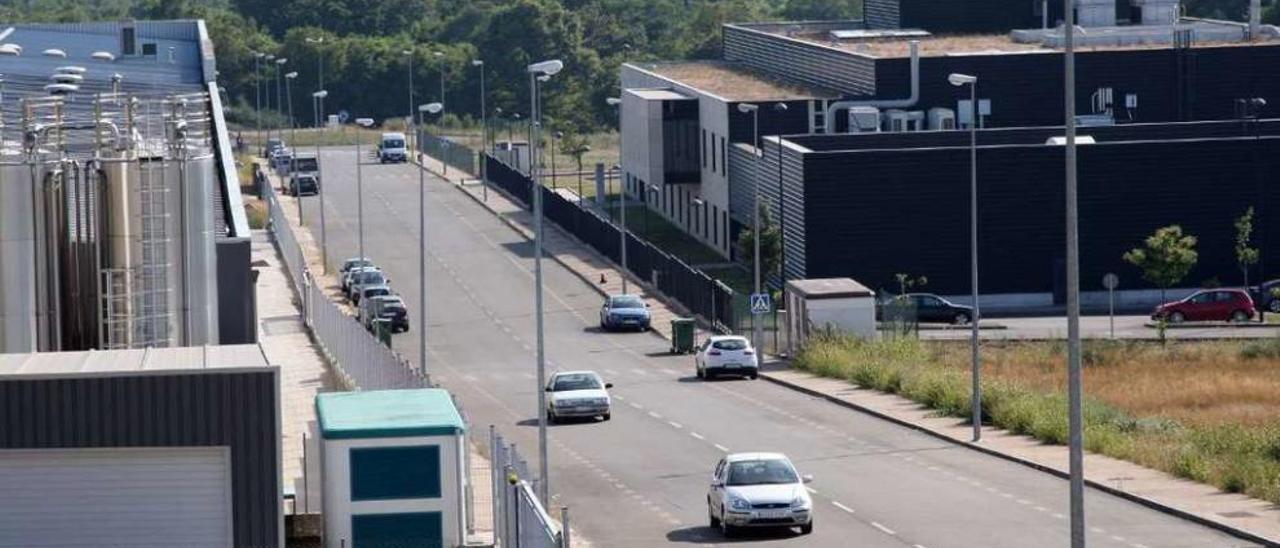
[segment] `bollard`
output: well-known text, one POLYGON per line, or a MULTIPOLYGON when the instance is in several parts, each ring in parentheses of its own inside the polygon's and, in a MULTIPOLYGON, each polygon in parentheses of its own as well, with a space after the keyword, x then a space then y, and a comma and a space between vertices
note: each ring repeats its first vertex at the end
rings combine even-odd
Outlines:
POLYGON ((569 514, 569 510, 567 506, 561 506, 561 520, 562 524, 561 535, 561 548, 569 548, 571 545, 571 540, 569 514))

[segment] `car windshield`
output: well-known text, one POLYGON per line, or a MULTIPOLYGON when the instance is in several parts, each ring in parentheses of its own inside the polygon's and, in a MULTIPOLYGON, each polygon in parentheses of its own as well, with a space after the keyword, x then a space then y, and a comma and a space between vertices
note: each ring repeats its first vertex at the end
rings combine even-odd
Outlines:
POLYGON ((644 303, 640 298, 633 296, 620 296, 618 297, 613 297, 611 301, 611 308, 618 308, 622 309, 633 308, 644 308, 644 303))
POLYGON ((745 350, 748 346, 746 341, 742 339, 727 339, 725 340, 720 340, 713 342, 712 347, 721 350, 745 350))
POLYGON ((395 139, 389 139, 383 141, 383 148, 393 149, 398 148, 404 148, 405 144, 403 140, 395 139))
POLYGON ((314 158, 297 158, 295 161, 295 170, 303 172, 313 172, 318 170, 317 160, 314 158))
POLYGON ((792 467, 786 462, 782 460, 749 460, 730 463, 726 484, 730 486, 739 486, 773 484, 788 484, 797 483, 798 479, 792 467))
POLYGON ((380 287, 376 287, 372 288, 365 289, 365 296, 379 296, 386 295, 390 294, 390 290, 386 288, 380 287))
POLYGON ((360 272, 356 274, 355 279, 358 284, 371 284, 375 285, 384 283, 384 279, 382 273, 374 271, 366 271, 364 272, 360 272))
POLYGON ((563 391, 586 390, 600 389, 601 385, 599 380, 595 375, 589 374, 564 374, 556 377, 552 388, 553 391, 563 391))
POLYGON ((348 271, 354 269, 368 266, 372 266, 372 261, 365 259, 356 259, 352 260, 348 260, 343 267, 348 271))

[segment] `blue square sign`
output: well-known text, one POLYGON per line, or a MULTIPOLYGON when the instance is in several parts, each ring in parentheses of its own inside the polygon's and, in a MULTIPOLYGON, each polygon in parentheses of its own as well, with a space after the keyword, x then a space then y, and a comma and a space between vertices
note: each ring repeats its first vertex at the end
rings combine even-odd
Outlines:
POLYGON ((757 315, 769 313, 772 309, 772 305, 769 293, 753 293, 750 297, 751 313, 757 315))

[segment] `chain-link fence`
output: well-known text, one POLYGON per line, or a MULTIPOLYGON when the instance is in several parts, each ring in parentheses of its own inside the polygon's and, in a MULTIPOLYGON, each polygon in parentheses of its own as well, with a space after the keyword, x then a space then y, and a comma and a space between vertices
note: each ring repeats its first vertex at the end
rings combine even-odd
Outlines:
POLYGON ((490 434, 491 475, 493 484, 493 509, 496 545, 507 547, 532 548, 568 548, 570 544, 567 509, 560 508, 561 519, 559 524, 536 497, 536 479, 531 483, 528 463, 520 455, 514 443, 509 443, 491 427, 490 434))
POLYGON ((469 174, 477 174, 477 152, 469 147, 446 137, 434 135, 422 129, 418 134, 419 151, 440 161, 450 169, 456 169, 469 174))

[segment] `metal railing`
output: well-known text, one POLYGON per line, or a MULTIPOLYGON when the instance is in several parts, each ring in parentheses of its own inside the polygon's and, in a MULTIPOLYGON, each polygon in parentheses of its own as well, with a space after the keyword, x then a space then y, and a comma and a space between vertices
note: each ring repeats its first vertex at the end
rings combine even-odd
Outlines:
POLYGON ((493 497, 493 507, 495 542, 498 546, 516 548, 568 548, 570 544, 568 508, 560 508, 561 521, 557 523, 536 496, 536 479, 532 482, 523 478, 532 478, 528 464, 520 455, 515 444, 509 444, 490 425, 490 460, 493 497))
POLYGON ((469 147, 445 137, 435 135, 423 130, 418 132, 418 138, 417 142, 419 151, 440 161, 451 169, 456 169, 468 174, 477 175, 477 152, 469 147))

